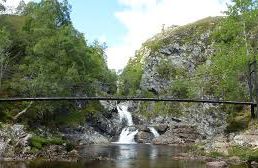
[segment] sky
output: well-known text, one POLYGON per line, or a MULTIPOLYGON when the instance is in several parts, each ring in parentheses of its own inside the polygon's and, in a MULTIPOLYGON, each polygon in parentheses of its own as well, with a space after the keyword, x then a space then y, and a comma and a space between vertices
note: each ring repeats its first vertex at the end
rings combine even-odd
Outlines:
MULTIPOLYGON (((71 15, 72 21, 76 29, 85 34, 86 39, 90 43, 96 40, 102 43, 106 43, 108 47, 106 50, 108 65, 110 69, 118 70, 124 68, 129 58, 134 56, 135 51, 140 48, 142 43, 161 31, 163 23, 167 27, 173 25, 184 25, 209 16, 217 16, 222 15, 222 11, 226 11, 226 2, 229 0, 68 0, 72 6, 72 11, 71 15)), ((8 5, 15 6, 19 3, 19 0, 7 0, 8 5)), ((33 0, 24 0, 28 2, 33 0)))

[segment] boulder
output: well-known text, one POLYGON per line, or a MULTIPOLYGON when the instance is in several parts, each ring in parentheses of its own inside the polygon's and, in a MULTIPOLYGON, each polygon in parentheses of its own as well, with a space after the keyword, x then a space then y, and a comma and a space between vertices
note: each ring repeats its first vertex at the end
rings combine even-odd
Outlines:
POLYGON ((228 166, 228 164, 224 161, 216 161, 212 162, 208 162, 206 165, 207 168, 227 168, 228 166))
POLYGON ((160 134, 161 134, 165 133, 169 127, 168 124, 160 124, 156 126, 153 127, 157 130, 160 134))
POLYGON ((96 144, 105 144, 109 142, 108 138, 95 131, 92 127, 86 125, 84 126, 80 126, 73 128, 64 128, 62 129, 63 135, 66 139, 74 145, 79 145, 96 144))
POLYGON ((139 131, 136 135, 135 137, 135 141, 138 143, 151 143, 151 142, 154 137, 154 135, 150 132, 143 131, 139 131))
POLYGON ((196 140, 201 138, 195 127, 187 125, 177 125, 179 126, 170 127, 165 133, 158 137, 153 140, 152 143, 155 144, 191 144, 195 143, 196 140))

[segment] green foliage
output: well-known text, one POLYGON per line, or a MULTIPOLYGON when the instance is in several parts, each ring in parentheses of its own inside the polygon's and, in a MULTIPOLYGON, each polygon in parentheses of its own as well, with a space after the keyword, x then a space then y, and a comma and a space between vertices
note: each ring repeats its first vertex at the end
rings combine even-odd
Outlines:
POLYGON ((177 117, 181 116, 182 114, 180 110, 180 105, 172 103, 164 102, 157 102, 153 103, 147 102, 141 102, 139 105, 139 113, 148 119, 149 119, 160 116, 169 116, 171 115, 177 117))
POLYGON ((136 56, 136 57, 130 59, 127 65, 124 69, 119 79, 119 84, 118 88, 119 92, 118 94, 122 95, 135 96, 137 93, 137 91, 140 87, 140 83, 143 72, 143 66, 141 61, 143 57, 143 56, 139 51, 136 56))
POLYGON ((170 64, 168 61, 163 60, 158 64, 157 69, 157 71, 159 75, 163 78, 168 80, 176 77, 177 73, 177 68, 170 64))
MULTIPOLYGON (((21 16, 0 15, 0 48, 4 46, 9 60, 7 70, 4 76, 0 86, 0 97, 29 97, 74 96, 92 96, 106 94, 112 94, 116 92, 116 83, 117 77, 115 72, 108 69, 106 61, 105 46, 96 42, 92 44, 88 44, 83 34, 77 31, 73 26, 70 17, 71 8, 67 0, 62 1, 54 0, 43 0, 39 3, 31 2, 24 6, 21 12, 21 16), (2 45, 1 41, 3 41, 6 46, 2 45)), ((63 124, 70 123, 74 124, 82 122, 88 112, 98 111, 100 104, 93 103, 79 102, 83 105, 79 107, 77 102, 59 101, 61 102, 45 102, 35 103, 28 110, 18 121, 29 125, 41 124, 54 126, 59 122, 63 124)), ((6 104, 0 106, 1 120, 11 120, 11 118, 27 106, 22 103, 6 104)))
POLYGON ((169 93, 167 93, 173 96, 173 97, 180 98, 190 98, 194 97, 194 91, 193 89, 194 85, 190 85, 193 83, 191 81, 185 80, 181 79, 183 80, 175 80, 172 84, 169 90, 169 93))
POLYGON ((62 125, 71 126, 77 126, 79 124, 84 124, 85 122, 85 118, 90 114, 103 111, 104 110, 99 102, 88 102, 85 108, 83 108, 83 109, 70 112, 69 111, 65 112, 65 114, 60 113, 59 115, 56 115, 55 119, 55 123, 62 126, 62 125))
POLYGON ((4 2, 6 2, 6 0, 1 0, 0 3, 0 12, 7 10, 6 9, 6 8, 3 3, 4 2))
POLYGON ((151 49, 152 52, 157 52, 163 47, 169 44, 170 40, 167 38, 163 38, 165 39, 156 39, 148 41, 145 43, 144 42, 144 46, 145 46, 150 49, 151 49))
POLYGON ((249 147, 237 146, 233 146, 235 147, 231 147, 229 150, 229 155, 234 156, 238 156, 241 160, 252 161, 258 161, 258 151, 257 149, 247 148, 249 147))
POLYGON ((45 137, 34 135, 30 140, 30 145, 32 148, 40 150, 41 149, 45 146, 50 145, 62 145, 65 141, 58 137, 45 138, 45 137))
POLYGON ((227 122, 229 123, 225 131, 227 133, 237 132, 247 129, 251 120, 250 112, 244 111, 246 112, 238 113, 240 112, 232 113, 230 115, 230 117, 229 117, 227 122))

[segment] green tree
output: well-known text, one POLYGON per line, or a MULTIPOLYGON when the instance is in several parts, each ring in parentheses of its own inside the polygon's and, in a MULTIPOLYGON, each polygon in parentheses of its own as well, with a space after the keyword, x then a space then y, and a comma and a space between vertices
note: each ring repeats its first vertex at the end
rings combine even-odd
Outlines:
POLYGON ((8 68, 8 65, 10 61, 9 51, 8 50, 11 44, 10 36, 8 32, 7 32, 4 28, 0 29, 0 94, 2 90, 2 81, 5 75, 8 68))
MULTIPOLYGON (((5 80, 4 92, 6 96, 21 96, 25 97, 29 96, 93 96, 97 94, 103 94, 107 92, 111 94, 116 92, 116 74, 108 69, 105 57, 105 47, 98 43, 88 44, 83 34, 77 31, 73 26, 70 17, 71 7, 66 0, 60 2, 57 0, 43 0, 39 3, 31 2, 26 5, 20 16, 0 16, 0 27, 6 27, 6 34, 10 36, 11 42, 6 52, 13 62, 10 65, 11 72, 5 80)), ((61 117, 67 121, 67 116, 71 116, 70 120, 79 121, 84 120, 86 112, 93 112, 101 108, 98 103, 81 102, 85 106, 79 106, 74 102, 42 102, 32 104, 18 103, 14 106, 1 106, 0 111, 6 114, 19 117, 13 117, 30 124, 36 121, 42 124, 56 124, 55 120, 60 120, 61 117)), ((7 42, 0 33, 0 48, 5 45, 1 46, 1 40, 7 42)))
POLYGON ((247 0, 233 0, 226 13, 228 16, 223 19, 218 25, 213 33, 214 46, 215 50, 214 55, 209 58, 210 62, 209 64, 204 64, 198 67, 197 76, 203 77, 196 81, 197 85, 203 86, 203 94, 219 98, 223 98, 229 100, 238 100, 249 101, 250 94, 251 88, 249 81, 250 77, 249 76, 250 72, 248 69, 248 64, 253 60, 255 47, 251 45, 251 39, 254 33, 257 28, 258 18, 257 12, 258 10, 257 1, 247 0))
POLYGON ((0 0, 0 12, 5 11, 6 7, 5 9, 4 2, 6 2, 6 0, 5 0, 0 0))

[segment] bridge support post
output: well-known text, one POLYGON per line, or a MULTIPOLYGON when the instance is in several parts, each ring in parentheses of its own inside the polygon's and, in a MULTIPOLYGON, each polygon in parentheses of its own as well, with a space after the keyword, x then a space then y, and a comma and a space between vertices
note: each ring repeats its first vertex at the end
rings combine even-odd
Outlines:
POLYGON ((251 118, 254 119, 255 117, 255 105, 252 104, 251 107, 251 118))
MULTIPOLYGON (((258 103, 258 88, 257 73, 257 66, 256 57, 254 56, 255 61, 254 59, 254 66, 253 64, 254 68, 253 66, 254 76, 254 90, 255 94, 254 92, 255 98, 255 102, 258 103)), ((256 109, 255 114, 256 119, 258 119, 258 105, 256 105, 256 109)))
MULTIPOLYGON (((251 101, 255 103, 256 102, 257 104, 258 100, 258 89, 257 72, 257 66, 256 57, 254 56, 253 60, 254 60, 253 62, 249 64, 249 72, 250 70, 249 77, 249 83, 250 97, 251 101)), ((257 118, 258 120, 258 104, 255 109, 255 105, 251 105, 251 117, 253 118, 257 118)))

